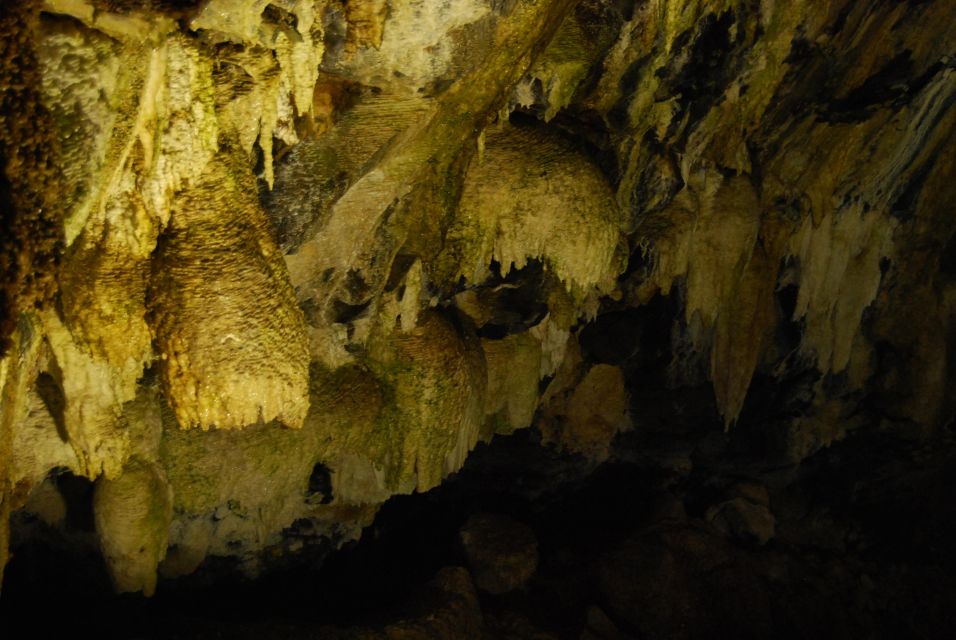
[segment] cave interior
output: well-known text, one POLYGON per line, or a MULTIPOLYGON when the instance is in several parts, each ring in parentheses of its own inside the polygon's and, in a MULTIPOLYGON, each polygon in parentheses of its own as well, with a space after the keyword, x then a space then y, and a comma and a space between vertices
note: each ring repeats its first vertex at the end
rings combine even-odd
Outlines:
POLYGON ((952 638, 956 624, 956 228, 956 34, 956 2, 945 0, 29 0, 0 3, 0 637, 229 638, 635 640, 733 638, 952 638))

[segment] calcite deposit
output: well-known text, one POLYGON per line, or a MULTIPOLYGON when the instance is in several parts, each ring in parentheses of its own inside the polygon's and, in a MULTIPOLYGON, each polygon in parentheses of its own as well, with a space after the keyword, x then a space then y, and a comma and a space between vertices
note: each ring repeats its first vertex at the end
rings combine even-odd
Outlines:
MULTIPOLYGON (((678 389, 698 389, 699 406, 685 408, 719 433, 764 430, 772 458, 795 464, 865 423, 924 437, 951 422, 956 286, 951 208, 956 196, 956 17, 952 2, 669 0, 222 0, 192 1, 32 0, 0 6, 0 398, 0 572, 8 559, 9 521, 38 504, 66 474, 94 481, 95 534, 117 591, 154 592, 158 581, 192 574, 208 559, 230 557, 251 575, 289 551, 291 532, 305 528, 335 546, 356 538, 389 497, 432 489, 459 470, 478 443, 533 427, 545 446, 596 465, 612 456, 616 440, 644 429, 636 411, 678 389)), ((716 514, 735 528, 753 506, 741 499, 716 514)))

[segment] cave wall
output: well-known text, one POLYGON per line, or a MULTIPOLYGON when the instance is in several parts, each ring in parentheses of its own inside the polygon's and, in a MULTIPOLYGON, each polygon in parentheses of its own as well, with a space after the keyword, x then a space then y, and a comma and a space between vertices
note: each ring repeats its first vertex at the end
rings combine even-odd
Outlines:
POLYGON ((948 208, 956 196, 956 23, 950 2, 572 0, 219 0, 173 3, 48 0, 1 8, 3 209, 0 390, 0 568, 6 560, 9 515, 20 509, 62 522, 51 478, 66 472, 92 480, 98 542, 118 590, 152 592, 158 576, 188 575, 210 556, 235 556, 251 574, 283 546, 283 531, 304 520, 336 544, 354 538, 389 496, 431 489, 460 467, 477 442, 535 425, 546 444, 600 463, 618 434, 642 427, 640 407, 655 400, 634 386, 635 377, 665 391, 706 388, 699 413, 715 430, 764 429, 776 434, 775 454, 793 464, 862 425, 878 423, 926 437, 951 420, 950 371, 955 270, 948 208), (640 339, 641 324, 611 320, 663 308, 652 343, 640 339), (587 336, 594 326, 606 327, 603 347, 587 336), (653 364, 641 356, 656 349, 665 357, 653 364))

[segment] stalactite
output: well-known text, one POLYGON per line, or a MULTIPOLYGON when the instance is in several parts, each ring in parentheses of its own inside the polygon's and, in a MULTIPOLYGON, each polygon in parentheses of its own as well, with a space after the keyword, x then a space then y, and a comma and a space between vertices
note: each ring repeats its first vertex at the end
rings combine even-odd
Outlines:
MULTIPOLYGON (((432 490, 460 470, 479 441, 541 437, 543 446, 592 469, 625 447, 673 433, 659 412, 683 398, 674 418, 732 443, 759 441, 776 463, 795 464, 864 425, 928 435, 952 420, 953 243, 948 219, 956 96, 952 9, 946 3, 669 1, 549 0, 212 0, 208 1, 40 0, 0 7, 0 216, 0 394, 0 570, 7 560, 8 518, 68 472, 95 483, 97 534, 117 589, 151 593, 160 578, 191 574, 210 556, 234 556, 250 574, 287 552, 292 530, 305 527, 334 546, 355 538, 390 496, 432 490)), ((729 496, 708 522, 729 537, 753 534, 741 522, 751 516, 766 526, 765 504, 729 496)))

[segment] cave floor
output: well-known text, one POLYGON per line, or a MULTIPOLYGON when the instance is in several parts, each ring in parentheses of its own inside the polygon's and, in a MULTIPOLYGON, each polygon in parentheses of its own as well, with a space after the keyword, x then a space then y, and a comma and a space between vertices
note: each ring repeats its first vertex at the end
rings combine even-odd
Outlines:
POLYGON ((111 595, 105 569, 94 553, 78 554, 74 549, 85 534, 79 521, 74 541, 43 535, 15 548, 0 605, 2 637, 17 638, 28 628, 35 638, 76 629, 110 638, 301 638, 354 637, 612 638, 811 637, 946 638, 956 609, 956 508, 948 489, 956 485, 956 437, 946 435, 929 447, 874 431, 852 436, 792 469, 743 470, 727 463, 725 456, 709 459, 706 449, 655 451, 652 441, 634 435, 619 451, 630 451, 595 468, 583 460, 544 448, 530 429, 479 447, 461 471, 432 492, 393 498, 359 540, 332 554, 323 544, 306 544, 294 561, 274 567, 256 582, 240 578, 225 561, 209 562, 192 578, 162 582, 155 598, 111 595), (521 588, 498 596, 474 591, 466 574, 441 574, 442 568, 469 564, 458 538, 463 522, 474 513, 502 513, 530 525, 536 535, 540 560, 534 576, 521 588), (758 498, 765 489, 775 527, 770 541, 760 545, 760 522, 729 527, 713 514, 730 487, 758 498), (446 626, 424 627, 414 621, 443 619, 446 626), (36 617, 38 603, 51 614, 36 617))

